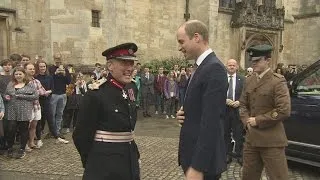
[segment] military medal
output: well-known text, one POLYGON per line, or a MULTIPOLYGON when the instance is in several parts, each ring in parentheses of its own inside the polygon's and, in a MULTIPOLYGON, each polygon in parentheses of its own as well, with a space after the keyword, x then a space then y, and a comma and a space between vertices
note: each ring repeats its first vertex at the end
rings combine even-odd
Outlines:
POLYGON ((126 98, 128 97, 125 91, 123 90, 122 89, 123 94, 122 95, 124 99, 128 99, 126 98))
POLYGON ((128 89, 128 92, 129 98, 131 101, 135 101, 134 92, 132 88, 128 89))

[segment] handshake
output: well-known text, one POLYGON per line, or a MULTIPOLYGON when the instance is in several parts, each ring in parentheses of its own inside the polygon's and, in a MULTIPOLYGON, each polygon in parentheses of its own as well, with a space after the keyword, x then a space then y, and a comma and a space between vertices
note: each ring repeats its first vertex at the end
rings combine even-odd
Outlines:
POLYGON ((238 108, 240 106, 240 102, 238 101, 234 101, 230 99, 227 99, 226 102, 227 105, 234 108, 238 108))

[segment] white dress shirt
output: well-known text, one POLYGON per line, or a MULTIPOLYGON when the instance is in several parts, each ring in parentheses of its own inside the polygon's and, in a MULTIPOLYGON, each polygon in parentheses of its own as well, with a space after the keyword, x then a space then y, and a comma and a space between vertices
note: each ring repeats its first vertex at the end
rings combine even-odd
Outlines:
POLYGON ((210 48, 208 49, 199 56, 196 61, 196 65, 199 66, 200 66, 200 65, 203 61, 209 54, 213 52, 214 51, 210 48))
MULTIPOLYGON (((231 78, 228 76, 232 76, 233 86, 233 99, 231 100, 235 100, 235 95, 236 81, 236 73, 235 73, 231 75, 229 74, 227 74, 228 82, 229 82, 231 78)), ((227 96, 229 91, 229 89, 227 92, 227 96)))

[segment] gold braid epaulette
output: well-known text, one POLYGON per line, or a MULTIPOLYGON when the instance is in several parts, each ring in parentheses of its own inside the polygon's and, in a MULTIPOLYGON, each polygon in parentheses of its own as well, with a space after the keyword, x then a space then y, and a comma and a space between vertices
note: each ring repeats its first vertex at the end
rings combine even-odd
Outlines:
POLYGON ((103 78, 100 79, 96 81, 91 84, 88 85, 88 88, 91 90, 95 90, 99 89, 100 86, 106 82, 107 82, 107 79, 103 77, 103 78))

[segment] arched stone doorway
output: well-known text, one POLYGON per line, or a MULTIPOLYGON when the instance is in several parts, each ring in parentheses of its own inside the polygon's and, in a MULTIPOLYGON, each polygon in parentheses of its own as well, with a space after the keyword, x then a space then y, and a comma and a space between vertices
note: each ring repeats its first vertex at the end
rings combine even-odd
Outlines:
MULTIPOLYGON (((247 68, 251 66, 251 62, 249 60, 249 53, 246 52, 246 51, 249 47, 257 45, 266 44, 271 45, 275 50, 274 46, 275 47, 273 42, 270 37, 262 33, 247 33, 246 36, 245 56, 245 61, 244 65, 246 69, 247 68)), ((273 54, 272 57, 274 54, 273 52, 273 54)))

